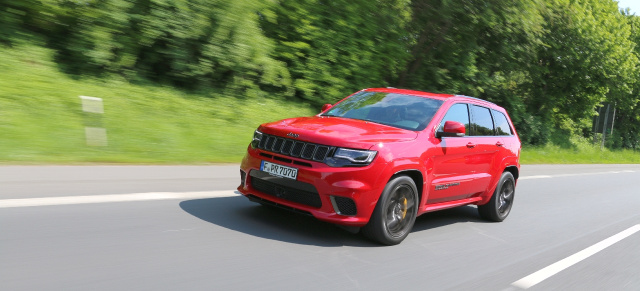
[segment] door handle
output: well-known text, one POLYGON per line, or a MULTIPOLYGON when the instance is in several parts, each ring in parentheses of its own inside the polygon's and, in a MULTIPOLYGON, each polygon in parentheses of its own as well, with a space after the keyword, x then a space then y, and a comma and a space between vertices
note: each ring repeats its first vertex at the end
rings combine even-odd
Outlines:
POLYGON ((501 147, 504 145, 502 142, 498 141, 496 144, 496 146, 501 147))
POLYGON ((469 142, 466 146, 469 148, 473 148, 477 145, 476 144, 469 142))

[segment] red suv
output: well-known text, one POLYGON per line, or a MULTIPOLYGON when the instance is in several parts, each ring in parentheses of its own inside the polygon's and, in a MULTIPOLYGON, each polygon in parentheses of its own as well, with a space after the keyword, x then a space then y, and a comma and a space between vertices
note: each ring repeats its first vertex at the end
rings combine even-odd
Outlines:
POLYGON ((417 216, 427 212, 465 205, 476 204, 481 217, 493 221, 502 221, 507 217, 512 207, 519 170, 520 141, 505 109, 490 102, 472 97, 438 94, 391 88, 373 88, 359 91, 333 105, 326 104, 320 114, 310 117, 294 118, 263 124, 255 131, 253 139, 241 164, 241 184, 237 190, 253 201, 311 215, 317 219, 361 230, 368 237, 383 244, 391 245, 400 243, 410 232, 417 216))

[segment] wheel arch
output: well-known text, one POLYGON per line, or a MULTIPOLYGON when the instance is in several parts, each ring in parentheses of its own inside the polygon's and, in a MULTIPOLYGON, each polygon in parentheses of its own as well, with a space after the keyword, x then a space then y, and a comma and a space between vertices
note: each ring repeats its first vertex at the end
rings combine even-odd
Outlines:
POLYGON ((517 181, 519 177, 519 167, 516 165, 511 164, 511 165, 507 164, 506 165, 502 165, 499 169, 503 169, 495 178, 494 176, 490 186, 485 195, 483 195, 483 199, 476 203, 474 204, 478 205, 482 205, 487 203, 490 199, 498 185, 501 175, 506 172, 510 172, 514 178, 517 184, 517 181))
POLYGON ((513 166, 507 166, 504 170, 503 172, 507 172, 505 171, 511 172, 511 173, 516 181, 518 180, 519 176, 519 170, 517 166, 513 166))

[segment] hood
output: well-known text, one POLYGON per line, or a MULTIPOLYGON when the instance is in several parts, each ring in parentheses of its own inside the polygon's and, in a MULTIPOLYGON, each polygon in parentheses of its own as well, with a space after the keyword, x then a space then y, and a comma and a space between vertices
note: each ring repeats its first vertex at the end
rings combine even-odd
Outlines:
POLYGON ((263 133, 292 138, 286 135, 290 133, 299 135, 294 139, 308 142, 334 146, 368 149, 373 145, 379 143, 383 143, 407 141, 414 140, 419 133, 412 131, 398 128, 367 121, 337 117, 315 116, 311 117, 306 117, 287 119, 262 125, 260 129, 263 133))

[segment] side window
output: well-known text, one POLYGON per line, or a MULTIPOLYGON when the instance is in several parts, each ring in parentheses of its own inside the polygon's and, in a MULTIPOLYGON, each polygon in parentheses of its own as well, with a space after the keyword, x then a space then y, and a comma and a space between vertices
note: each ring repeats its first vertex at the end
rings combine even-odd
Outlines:
POLYGON ((494 130, 494 125, 492 117, 489 109, 488 108, 472 105, 471 104, 472 121, 473 127, 474 125, 475 130, 471 135, 478 136, 491 136, 495 135, 494 130))
POLYGON ((495 110, 492 110, 493 115, 495 123, 497 135, 513 135, 513 133, 506 117, 503 113, 495 110))
POLYGON ((446 121, 454 121, 459 122, 465 125, 465 129, 468 136, 470 127, 468 107, 467 104, 458 103, 449 108, 445 116, 442 120, 438 129, 438 131, 443 131, 443 128, 446 121))

